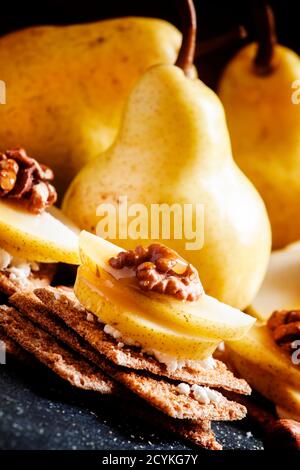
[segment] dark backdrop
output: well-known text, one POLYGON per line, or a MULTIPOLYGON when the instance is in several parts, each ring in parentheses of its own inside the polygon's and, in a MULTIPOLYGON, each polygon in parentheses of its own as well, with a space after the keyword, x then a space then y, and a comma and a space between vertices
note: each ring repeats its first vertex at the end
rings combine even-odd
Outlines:
MULTIPOLYGON (((49 0, 18 0, 0 0, 0 34, 31 25, 40 24, 68 24, 76 22, 86 22, 110 17, 131 15, 160 17, 169 20, 180 28, 180 15, 178 9, 179 0, 49 0)), ((195 0, 198 16, 198 40, 200 44, 205 40, 225 32, 241 24, 245 25, 249 33, 249 39, 255 38, 255 32, 252 15, 254 4, 259 3, 259 0, 242 0, 238 1, 228 0, 195 0)), ((277 21, 277 29, 280 42, 292 48, 300 54, 300 22, 298 0, 271 0, 270 3, 274 10, 277 21)), ((217 52, 208 54, 199 58, 197 64, 200 75, 205 81, 214 86, 220 71, 230 56, 241 46, 241 42, 237 41, 217 52)))

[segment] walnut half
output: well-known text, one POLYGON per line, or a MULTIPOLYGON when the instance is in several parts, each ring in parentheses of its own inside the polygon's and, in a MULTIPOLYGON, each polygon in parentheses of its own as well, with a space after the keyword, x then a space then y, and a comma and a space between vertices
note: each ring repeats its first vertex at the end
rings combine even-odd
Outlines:
POLYGON ((35 159, 28 157, 24 149, 12 149, 0 155, 0 198, 13 199, 24 206, 29 211, 38 214, 44 211, 48 206, 52 205, 56 202, 57 196, 56 190, 51 183, 54 177, 52 170, 44 165, 38 163, 35 159))
POLYGON ((115 257, 109 259, 109 265, 115 269, 132 268, 135 272, 139 287, 144 291, 151 291, 172 296, 180 300, 195 301, 199 299, 203 293, 203 288, 197 271, 195 267, 185 261, 173 250, 161 244, 153 244, 148 247, 138 246, 133 250, 121 252, 115 257))
POLYGON ((282 310, 273 312, 267 323, 268 328, 271 330, 274 341, 283 349, 289 353, 293 351, 292 345, 295 340, 300 340, 300 310, 282 310))

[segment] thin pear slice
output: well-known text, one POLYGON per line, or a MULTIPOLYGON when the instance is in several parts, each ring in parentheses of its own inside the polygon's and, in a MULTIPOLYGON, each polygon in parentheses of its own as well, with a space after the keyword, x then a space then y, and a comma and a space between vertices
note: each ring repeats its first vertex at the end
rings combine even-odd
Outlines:
POLYGON ((282 376, 268 372, 263 368, 240 356, 233 351, 230 358, 236 369, 243 378, 247 380, 252 387, 274 403, 284 407, 290 414, 300 415, 300 401, 299 382, 297 388, 294 388, 283 380, 282 376))
POLYGON ((75 293, 80 302, 90 311, 101 318, 102 321, 113 326, 123 334, 141 345, 146 349, 154 349, 181 359, 190 359, 199 360, 204 359, 211 355, 218 345, 219 341, 210 341, 200 337, 201 336, 183 334, 175 329, 144 314, 135 303, 128 300, 120 298, 116 295, 109 298, 99 285, 96 277, 84 267, 80 266, 77 276, 75 286, 75 293))
MULTIPOLYGON (((152 318, 159 319, 163 319, 170 324, 174 325, 183 332, 197 334, 210 338, 224 340, 236 340, 241 338, 251 327, 255 321, 252 317, 213 298, 204 294, 198 301, 192 302, 185 302, 179 301, 171 297, 157 294, 145 294, 138 289, 133 288, 130 284, 125 284, 119 281, 119 288, 123 295, 129 295, 136 299, 143 307, 143 311, 147 312, 152 318)), ((123 277, 132 275, 132 271, 126 270, 118 270, 111 268, 108 262, 109 258, 117 255, 122 249, 115 245, 103 239, 85 231, 80 233, 80 254, 82 263, 87 266, 95 275, 104 275, 108 272, 111 276, 111 280, 115 279, 119 280, 123 277)))
POLYGON ((73 264, 79 264, 79 259, 78 236, 69 228, 66 225, 46 211, 40 215, 33 214, 21 208, 16 204, 5 201, 0 201, 0 246, 14 255, 30 260, 47 263, 54 262, 63 262, 73 264))
POLYGON ((292 357, 290 357, 278 347, 272 338, 269 329, 265 326, 254 326, 246 336, 241 340, 227 343, 227 347, 230 354, 234 358, 236 365, 241 364, 241 368, 244 363, 250 364, 256 370, 261 372, 267 382, 269 374, 274 375, 281 381, 293 387, 299 388, 300 380, 300 373, 299 366, 294 365, 292 361, 292 357))
POLYGON ((287 309, 295 309, 300 308, 300 244, 298 241, 282 250, 274 251, 271 256, 267 273, 262 285, 252 305, 252 311, 260 320, 267 320, 274 310, 287 309))

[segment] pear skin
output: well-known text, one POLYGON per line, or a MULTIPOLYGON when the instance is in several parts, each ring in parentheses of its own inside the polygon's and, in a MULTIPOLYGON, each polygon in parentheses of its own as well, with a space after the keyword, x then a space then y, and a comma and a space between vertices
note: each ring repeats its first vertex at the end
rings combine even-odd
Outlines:
MULTIPOLYGON (((102 203, 110 203, 117 207, 121 196, 127 196, 129 206, 135 203, 143 203, 149 212, 152 204, 192 204, 194 211, 196 202, 204 205, 204 246, 196 250, 187 250, 185 236, 175 240, 172 232, 168 240, 160 239, 161 243, 167 244, 198 269, 206 293, 234 307, 243 308, 250 304, 263 279, 269 258, 271 242, 270 227, 264 203, 253 186, 233 161, 230 142, 222 105, 216 94, 198 80, 187 78, 177 66, 160 65, 150 68, 137 83, 128 99, 119 133, 113 145, 102 155, 85 166, 70 185, 63 204, 63 211, 82 228, 92 232, 96 231, 99 218, 96 214, 97 207, 102 203)), ((139 243, 150 245, 152 235, 148 232, 147 236, 140 239, 109 240, 127 249, 132 249, 139 243)), ((184 219, 184 224, 189 225, 194 213, 184 219)))
POLYGON ((255 326, 239 341, 234 341, 226 344, 226 348, 229 354, 229 358, 232 363, 241 376, 246 379, 251 386, 277 405, 284 408, 290 413, 294 415, 299 415, 300 409, 300 394, 299 390, 300 378, 300 373, 299 366, 293 364, 291 357, 280 349, 273 340, 269 330, 266 326, 255 326))
POLYGON ((264 199, 268 212, 272 228, 273 240, 273 248, 280 248, 300 238, 300 223, 299 219, 300 199, 300 182, 298 177, 300 170, 300 106, 292 102, 293 89, 292 85, 300 76, 300 59, 297 54, 285 47, 276 44, 274 49, 273 70, 269 75, 257 75, 254 70, 253 63, 257 47, 254 43, 242 49, 231 61, 226 68, 220 83, 219 95, 224 105, 233 149, 234 158, 242 170, 254 184, 264 199))
POLYGON ((281 378, 272 374, 266 375, 265 371, 257 367, 253 367, 253 365, 233 354, 230 357, 230 358, 235 368, 244 379, 255 389, 278 406, 284 406, 285 410, 291 415, 296 416, 300 414, 300 395, 299 390, 295 387, 293 387, 281 380, 281 378))
POLYGON ((73 223, 69 222, 59 209, 52 207, 50 210, 38 215, 29 212, 23 208, 11 202, 0 200, 0 246, 15 256, 27 259, 28 260, 46 263, 61 262, 72 264, 79 264, 80 260, 79 258, 78 229, 73 223))
POLYGON ((112 19, 88 24, 55 27, 49 26, 34 27, 8 34, 0 39, 0 78, 6 83, 7 95, 6 105, 0 105, 0 131, 1 151, 20 145, 24 146, 33 157, 48 165, 55 171, 57 188, 61 194, 80 168, 88 161, 97 156, 114 141, 119 125, 124 103, 130 90, 135 82, 149 66, 160 63, 174 63, 181 43, 181 35, 177 29, 169 23, 157 19, 129 18, 112 19))

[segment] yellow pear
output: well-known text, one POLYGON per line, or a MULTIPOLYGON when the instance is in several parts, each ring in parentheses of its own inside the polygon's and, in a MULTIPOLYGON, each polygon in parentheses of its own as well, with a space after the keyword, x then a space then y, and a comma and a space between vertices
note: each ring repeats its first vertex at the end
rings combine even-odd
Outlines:
MULTIPOLYGON (((253 299, 264 277, 269 257, 271 240, 269 222, 263 202, 253 186, 239 169, 232 158, 230 142, 222 105, 215 93, 199 80, 186 76, 183 70, 177 65, 160 64, 151 68, 141 77, 129 96, 118 135, 113 145, 102 155, 85 166, 73 181, 66 195, 63 205, 64 212, 82 228, 108 238, 126 248, 132 248, 137 245, 136 237, 144 245, 155 239, 170 246, 198 269, 206 293, 228 304, 240 308, 246 307, 253 299), (110 204, 119 210, 122 196, 127 197, 128 206, 133 210, 137 207, 132 204, 142 203, 145 210, 140 212, 135 235, 122 239, 102 232, 96 210, 101 203, 110 204), (162 234, 162 220, 155 228, 158 232, 157 238, 150 231, 138 233, 140 226, 145 227, 154 204, 162 203, 171 207, 176 203, 180 210, 184 205, 192 209, 184 214, 180 223, 171 225, 170 236, 162 234), (184 230, 193 225, 195 218, 198 226, 196 232, 204 231, 204 245, 190 248, 188 235, 184 230), (200 204, 204 206, 204 227, 196 206, 200 204), (183 226, 183 233, 175 236, 174 231, 183 226)), ((188 50, 186 42, 192 35, 186 35, 179 57, 181 62, 183 52, 188 50)), ((186 57, 192 57, 189 50, 186 57)), ((190 63, 183 66, 185 71, 190 63)))
POLYGON ((8 34, 0 39, 0 79, 5 82, 7 93, 6 105, 0 105, 0 138, 2 151, 20 145, 24 146, 34 158, 49 165, 56 173, 57 188, 62 191, 83 165, 88 161, 97 156, 113 142, 119 125, 125 99, 136 80, 149 66, 159 63, 174 63, 181 41, 181 35, 177 29, 168 23, 158 19, 132 18, 113 19, 87 24, 55 27, 49 26, 34 27, 8 34))
POLYGON ((276 404, 283 407, 288 411, 293 414, 299 415, 300 409, 300 373, 299 366, 293 364, 292 359, 276 345, 271 336, 269 329, 265 326, 255 326, 241 339, 243 340, 226 343, 226 347, 229 353, 229 357, 239 374, 248 381, 250 385, 276 404))
POLYGON ((291 87, 300 76, 300 59, 298 55, 287 48, 277 44, 273 46, 273 52, 269 69, 263 73, 255 66, 260 48, 257 44, 250 44, 242 49, 228 64, 221 79, 219 87, 219 95, 224 105, 233 149, 234 158, 242 170, 254 184, 264 199, 271 222, 274 248, 279 248, 300 238, 300 224, 299 220, 300 200, 300 182, 298 177, 300 170, 300 104, 296 104, 296 90, 291 87))
POLYGON ((264 280, 249 310, 252 314, 262 321, 267 320, 272 313, 276 310, 291 310, 300 308, 300 243, 297 242, 281 250, 274 251, 271 255, 267 272, 264 280))

